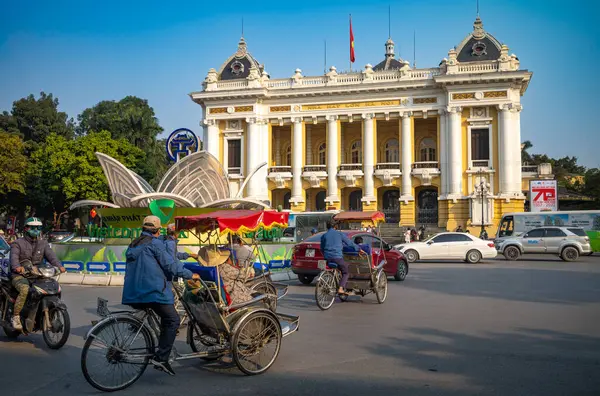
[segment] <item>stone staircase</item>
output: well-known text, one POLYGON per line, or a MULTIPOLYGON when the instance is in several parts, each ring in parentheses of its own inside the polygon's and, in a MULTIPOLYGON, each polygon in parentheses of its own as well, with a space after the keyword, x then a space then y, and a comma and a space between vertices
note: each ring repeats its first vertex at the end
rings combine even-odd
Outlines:
MULTIPOLYGON (((380 227, 380 236, 388 243, 393 245, 405 242, 404 241, 404 232, 406 228, 397 224, 399 223, 382 223, 380 227)), ((447 231, 443 228, 435 226, 427 225, 425 227, 425 239, 431 236, 441 232, 447 231)), ((421 225, 418 225, 414 228, 418 229, 421 225)))

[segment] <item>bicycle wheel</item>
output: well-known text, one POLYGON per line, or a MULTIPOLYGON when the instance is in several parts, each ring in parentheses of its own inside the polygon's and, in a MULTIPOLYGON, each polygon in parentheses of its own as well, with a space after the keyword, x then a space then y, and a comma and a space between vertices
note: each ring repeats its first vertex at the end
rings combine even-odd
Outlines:
POLYGON ((268 309, 275 313, 277 309, 277 289, 271 283, 265 282, 259 282, 250 289, 261 294, 269 294, 274 297, 270 298, 266 304, 268 309))
POLYGON ((243 318, 234 330, 232 341, 232 349, 234 361, 238 367, 244 374, 251 375, 261 374, 267 371, 275 361, 280 350, 282 337, 281 327, 279 322, 273 314, 266 311, 255 312, 243 318))
POLYGON ((377 279, 377 284, 373 287, 375 287, 375 292, 378 303, 381 304, 386 300, 388 288, 387 278, 386 274, 382 271, 379 275, 377 279))
POLYGON ((327 310, 333 305, 338 288, 336 280, 334 274, 330 271, 325 271, 320 277, 316 285, 315 290, 315 297, 317 305, 321 310, 327 310))
POLYGON ((129 316, 123 316, 112 318, 99 326, 89 335, 84 345, 81 358, 81 367, 85 378, 91 386, 99 390, 109 392, 125 389, 138 380, 145 370, 154 352, 154 342, 149 330, 139 321, 129 316))

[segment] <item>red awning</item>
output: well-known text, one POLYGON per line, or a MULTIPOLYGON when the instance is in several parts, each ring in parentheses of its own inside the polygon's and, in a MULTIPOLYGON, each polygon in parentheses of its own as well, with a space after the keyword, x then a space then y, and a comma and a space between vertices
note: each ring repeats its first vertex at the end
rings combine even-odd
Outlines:
POLYGON ((352 212, 349 211, 345 212, 341 212, 337 214, 333 217, 334 220, 344 222, 352 222, 367 221, 371 221, 375 224, 385 221, 385 215, 381 212, 377 211, 359 212, 352 212))
POLYGON ((200 232, 206 232, 217 229, 222 233, 229 232, 235 233, 242 232, 251 232, 256 231, 260 228, 269 229, 275 227, 287 227, 289 214, 287 212, 267 211, 245 210, 222 210, 195 216, 179 216, 175 218, 177 230, 187 230, 196 229, 200 232))

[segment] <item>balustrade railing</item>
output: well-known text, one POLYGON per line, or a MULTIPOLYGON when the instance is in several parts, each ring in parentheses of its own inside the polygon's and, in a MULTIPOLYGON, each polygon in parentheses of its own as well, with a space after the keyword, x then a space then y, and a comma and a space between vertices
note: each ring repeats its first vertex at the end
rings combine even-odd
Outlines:
POLYGON ((230 167, 227 169, 227 173, 230 175, 238 175, 238 176, 242 174, 242 168, 240 167, 230 167))
POLYGON ((538 166, 536 165, 523 165, 521 168, 522 173, 538 173, 538 166))
POLYGON ((362 164, 341 164, 339 167, 339 171, 362 171, 362 164))
POLYGON ((375 169, 378 170, 400 170, 400 163, 393 162, 391 163, 379 163, 375 165, 375 169))
POLYGON ((303 172, 326 172, 326 165, 311 165, 303 167, 303 172))
POLYGON ((489 160, 473 160, 472 163, 472 167, 476 168, 487 167, 489 166, 489 160))
POLYGON ((292 172, 292 168, 289 166, 274 166, 268 168, 268 172, 269 174, 278 173, 290 173, 292 172))
POLYGON ((412 168, 415 169, 426 169, 435 168, 433 169, 439 168, 439 165, 437 161, 422 161, 420 162, 416 162, 412 164, 412 168))

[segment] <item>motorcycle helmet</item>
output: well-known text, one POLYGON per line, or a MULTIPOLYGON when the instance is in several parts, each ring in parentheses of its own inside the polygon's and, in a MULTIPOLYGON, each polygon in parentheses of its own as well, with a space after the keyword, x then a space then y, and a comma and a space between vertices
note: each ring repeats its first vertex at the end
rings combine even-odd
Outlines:
POLYGON ((40 236, 42 228, 42 223, 39 218, 33 217, 29 218, 25 221, 25 227, 28 227, 27 233, 30 237, 34 238, 38 238, 40 236))

